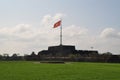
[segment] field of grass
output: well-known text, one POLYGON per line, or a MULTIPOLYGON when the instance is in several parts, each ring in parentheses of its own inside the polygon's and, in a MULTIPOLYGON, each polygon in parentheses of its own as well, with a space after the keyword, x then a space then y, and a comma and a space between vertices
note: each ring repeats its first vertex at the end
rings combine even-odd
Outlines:
POLYGON ((83 62, 73 63, 59 64, 49 64, 33 62, 24 62, 20 61, 16 62, 15 61, 13 62, 1 61, 0 64, 0 80, 120 80, 120 64, 106 63, 81 63, 83 62))

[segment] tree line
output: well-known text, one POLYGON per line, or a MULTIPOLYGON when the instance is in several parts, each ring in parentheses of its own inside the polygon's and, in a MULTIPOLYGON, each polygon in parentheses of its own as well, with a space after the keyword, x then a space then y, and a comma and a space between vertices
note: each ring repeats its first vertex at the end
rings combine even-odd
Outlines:
POLYGON ((64 57, 58 57, 60 58, 56 57, 46 56, 41 56, 34 53, 36 52, 33 52, 29 55, 20 56, 19 54, 15 53, 11 56, 8 55, 10 54, 6 54, 0 55, 0 60, 3 61, 39 61, 48 60, 46 61, 51 60, 55 60, 70 61, 85 62, 107 62, 120 63, 120 55, 113 55, 112 53, 108 52, 96 55, 93 54, 89 55, 91 54, 87 55, 86 54, 84 55, 80 55, 76 54, 78 55, 72 54, 68 55, 70 56, 64 57))

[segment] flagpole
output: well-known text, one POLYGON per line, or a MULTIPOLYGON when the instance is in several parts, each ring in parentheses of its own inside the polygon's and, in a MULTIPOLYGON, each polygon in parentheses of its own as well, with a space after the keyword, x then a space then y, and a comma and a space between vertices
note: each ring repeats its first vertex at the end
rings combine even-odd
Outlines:
POLYGON ((60 45, 62 45, 62 20, 61 18, 61 22, 60 31, 60 45))

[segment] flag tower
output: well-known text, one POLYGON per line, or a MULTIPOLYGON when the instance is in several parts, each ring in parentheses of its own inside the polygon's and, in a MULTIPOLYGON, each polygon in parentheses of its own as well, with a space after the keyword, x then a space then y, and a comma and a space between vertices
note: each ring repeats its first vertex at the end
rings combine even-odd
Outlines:
POLYGON ((53 28, 61 27, 60 28, 60 45, 62 45, 62 20, 60 20, 55 23, 53 28))
MULTIPOLYGON (((60 45, 62 45, 62 25, 61 23, 60 30, 60 45)), ((61 22, 62 24, 62 21, 61 22)))

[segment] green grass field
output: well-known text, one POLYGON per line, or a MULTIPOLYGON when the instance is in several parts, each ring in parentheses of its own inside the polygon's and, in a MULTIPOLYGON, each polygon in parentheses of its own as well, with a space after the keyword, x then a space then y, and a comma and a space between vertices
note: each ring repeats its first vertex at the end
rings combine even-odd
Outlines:
POLYGON ((9 62, 1 61, 0 64, 0 80, 120 80, 120 64, 106 63, 81 63, 83 62, 78 63, 74 63, 70 62, 72 63, 60 64, 50 64, 31 62, 24 62, 20 61, 16 62, 9 62))

